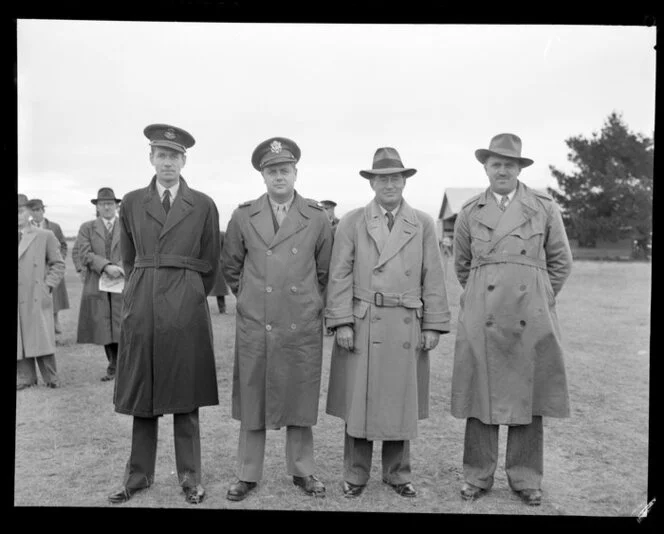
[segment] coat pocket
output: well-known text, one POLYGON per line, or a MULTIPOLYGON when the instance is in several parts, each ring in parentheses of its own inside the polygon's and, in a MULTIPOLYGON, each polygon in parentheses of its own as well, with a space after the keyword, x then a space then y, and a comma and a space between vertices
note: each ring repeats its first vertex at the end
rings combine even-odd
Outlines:
POLYGON ((358 319, 363 319, 366 315, 369 305, 369 303, 365 301, 357 299, 353 299, 353 316, 358 319))

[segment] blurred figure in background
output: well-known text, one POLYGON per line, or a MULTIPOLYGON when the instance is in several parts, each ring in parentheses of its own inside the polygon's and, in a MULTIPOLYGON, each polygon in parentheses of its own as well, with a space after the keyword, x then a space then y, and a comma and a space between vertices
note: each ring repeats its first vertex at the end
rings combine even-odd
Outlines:
POLYGON ((78 232, 77 241, 78 248, 76 261, 80 264, 81 276, 84 284, 81 296, 77 336, 77 343, 90 343, 104 346, 108 362, 106 373, 100 380, 105 381, 111 380, 115 377, 120 329, 122 294, 99 290, 99 281, 103 272, 113 279, 124 276, 120 248, 120 229, 117 223, 116 209, 119 202, 111 188, 103 187, 98 191, 97 198, 91 200, 99 212, 100 217, 82 224, 78 232))
MULTIPOLYGON (((60 251, 63 261, 66 259, 68 247, 67 243, 61 228, 58 224, 45 218, 45 206, 41 199, 35 198, 28 201, 28 206, 32 214, 32 224, 39 228, 52 231, 60 244, 60 251)), ((64 276, 61 281, 53 291, 53 300, 54 326, 56 334, 62 332, 58 318, 58 313, 60 310, 69 309, 69 301, 64 276)))
POLYGON ((320 202, 323 207, 327 215, 333 230, 333 235, 336 230, 337 226, 339 222, 339 218, 337 218, 334 212, 337 203, 331 200, 324 200, 320 202))
POLYGON ((53 322, 53 305, 52 292, 64 276, 65 264, 60 254, 58 241, 53 232, 34 227, 30 222, 31 213, 26 195, 18 194, 18 300, 17 323, 17 391, 38 383, 35 360, 39 366, 43 380, 48 387, 54 388, 59 386, 55 356, 55 334, 53 322))
MULTIPOLYGON (((218 308, 220 314, 226 314, 226 309, 225 296, 228 295, 229 291, 223 275, 223 263, 220 256, 219 270, 216 279, 215 284, 210 293, 210 295, 216 297, 218 308)), ((220 250, 222 250, 224 245, 225 232, 220 230, 220 250)))

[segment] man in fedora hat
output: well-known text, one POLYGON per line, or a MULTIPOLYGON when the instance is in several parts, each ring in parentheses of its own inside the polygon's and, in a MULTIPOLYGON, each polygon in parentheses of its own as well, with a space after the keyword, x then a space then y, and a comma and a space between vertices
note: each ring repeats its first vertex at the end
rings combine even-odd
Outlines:
POLYGON ((374 198, 368 205, 351 211, 342 217, 336 231, 331 263, 325 315, 326 325, 336 330, 336 341, 332 353, 326 412, 345 420, 343 494, 350 498, 359 496, 367 484, 371 468, 373 441, 382 441, 382 480, 403 497, 415 497, 417 493, 411 479, 410 440, 416 437, 418 420, 428 417, 429 369, 428 353, 438 344, 440 334, 450 331, 450 312, 448 308, 443 267, 433 219, 428 215, 411 207, 402 196, 407 180, 417 172, 414 168, 405 168, 397 151, 389 146, 375 151, 372 169, 359 171, 374 192, 374 198))
POLYGON ((158 417, 173 413, 176 470, 187 503, 197 504, 203 501, 206 492, 202 484, 199 407, 219 404, 211 322, 207 297, 215 282, 220 256, 219 213, 211 197, 190 187, 180 173, 187 160, 186 151, 196 143, 193 136, 183 129, 165 124, 151 124, 143 130, 150 143, 149 159, 156 173, 147 187, 127 193, 123 198, 120 210, 120 240, 123 265, 127 278, 123 293, 122 319, 114 395, 115 412, 133 416, 131 453, 126 465, 123 486, 108 497, 112 503, 126 502, 137 492, 150 486, 154 480, 158 433, 158 417))
POLYGON ((60 254, 58 241, 53 232, 33 226, 30 222, 31 212, 27 197, 18 193, 18 289, 17 334, 17 391, 37 384, 38 380, 35 363, 37 363, 46 386, 53 388, 59 387, 55 356, 55 333, 53 323, 53 305, 52 292, 64 276, 65 264, 60 254))
POLYGON ((549 195, 529 188, 518 179, 522 169, 531 165, 533 160, 521 156, 521 138, 508 132, 492 137, 489 149, 478 149, 475 154, 491 182, 487 190, 466 202, 457 216, 454 233, 454 263, 458 279, 464 289, 460 303, 452 382, 451 411, 453 416, 466 419, 463 464, 465 482, 460 495, 467 500, 475 499, 491 488, 497 463, 499 425, 508 425, 505 468, 510 486, 529 505, 540 505, 543 468, 543 438, 542 417, 569 417, 569 401, 555 300, 571 270, 572 256, 558 206, 549 195))
MULTIPOLYGON (((36 198, 29 200, 28 205, 32 213, 32 224, 39 228, 53 231, 60 244, 60 251, 63 260, 65 260, 67 255, 68 246, 60 225, 44 217, 46 207, 41 199, 36 198)), ((53 291, 53 301, 54 323, 55 333, 57 334, 62 332, 58 318, 58 313, 60 310, 69 309, 69 302, 67 290, 64 276, 61 281, 53 291)))
POLYGON ((104 274, 111 279, 118 279, 124 277, 120 247, 120 227, 118 223, 117 210, 120 200, 109 187, 102 187, 91 201, 100 214, 96 219, 85 222, 80 226, 76 240, 78 261, 83 282, 77 332, 77 343, 84 344, 89 343, 103 346, 108 362, 105 375, 101 377, 101 381, 109 381, 114 379, 117 365, 118 347, 120 336, 120 328, 122 301, 122 294, 100 290, 100 279, 104 274))
POLYGON ((236 333, 232 409, 233 418, 240 420, 237 478, 228 490, 227 499, 241 501, 255 488, 262 477, 266 430, 286 427, 286 451, 287 469, 295 485, 308 495, 324 497, 326 487, 315 476, 312 427, 317 421, 322 361, 323 303, 332 243, 332 232, 326 216, 318 202, 303 197, 294 190, 301 150, 294 141, 281 137, 273 137, 259 144, 252 154, 252 165, 262 175, 267 192, 258 198, 241 204, 233 213, 227 229, 222 256, 225 277, 231 290, 236 297, 236 333))

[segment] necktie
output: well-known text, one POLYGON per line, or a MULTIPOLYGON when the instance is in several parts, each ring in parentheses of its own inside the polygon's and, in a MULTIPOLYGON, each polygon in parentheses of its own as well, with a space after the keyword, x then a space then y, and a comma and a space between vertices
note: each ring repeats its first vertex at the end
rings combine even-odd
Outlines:
POLYGON ((167 215, 169 211, 171 206, 170 199, 170 192, 167 188, 164 193, 164 196, 162 201, 162 205, 166 213, 167 215))
POLYGON ((105 221, 106 227, 109 233, 112 231, 113 224, 112 221, 107 220, 105 221))
POLYGON ((276 217, 278 225, 281 226, 282 223, 286 216, 286 207, 287 206, 279 204, 281 205, 277 205, 277 210, 276 217))
POLYGON ((394 222, 394 215, 389 211, 386 212, 388 230, 391 232, 394 222))
POLYGON ((502 211, 506 211, 505 210, 509 201, 509 197, 507 195, 503 195, 501 198, 500 202, 499 207, 502 211))

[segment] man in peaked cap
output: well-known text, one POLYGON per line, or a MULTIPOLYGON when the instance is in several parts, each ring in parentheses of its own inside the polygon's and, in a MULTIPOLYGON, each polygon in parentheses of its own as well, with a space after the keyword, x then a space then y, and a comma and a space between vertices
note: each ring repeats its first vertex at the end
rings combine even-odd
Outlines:
POLYGON ((337 203, 331 200, 322 200, 320 203, 323 207, 327 215, 331 225, 334 235, 334 233, 339 222, 339 218, 335 215, 334 211, 337 203))
POLYGON ((571 270, 572 256, 558 206, 549 195, 529 188, 518 179, 522 169, 531 165, 534 161, 521 155, 522 144, 519 136, 504 132, 491 138, 489 149, 477 149, 475 157, 483 166, 491 184, 486 191, 470 199, 462 208, 455 222, 453 251, 456 275, 464 291, 461 297, 455 348, 451 401, 452 416, 466 419, 463 464, 465 482, 461 489, 462 499, 476 499, 490 489, 497 464, 499 425, 508 425, 505 469, 510 486, 527 505, 540 505, 542 496, 541 483, 543 472, 543 434, 542 417, 569 417, 569 402, 555 300, 571 270))
POLYGON ((127 279, 123 294, 123 309, 114 396, 115 411, 133 416, 132 444, 122 488, 108 496, 112 504, 127 501, 135 492, 150 486, 154 478, 158 431, 158 416, 173 413, 176 466, 179 482, 189 504, 201 503, 206 493, 202 484, 199 415, 199 407, 219 404, 212 332, 207 296, 215 282, 220 256, 219 215, 214 201, 204 193, 191 189, 180 173, 186 162, 186 151, 194 145, 194 138, 181 128, 164 124, 154 124, 145 128, 144 134, 150 141, 150 161, 156 173, 147 187, 127 193, 123 198, 120 210, 120 241, 123 266, 127 279))
POLYGON ((31 212, 26 195, 18 194, 18 284, 17 329, 17 391, 35 385, 38 381, 35 361, 38 365, 46 387, 57 388, 60 384, 56 369, 55 350, 56 346, 53 322, 53 305, 52 292, 64 276, 65 264, 61 256, 57 239, 51 231, 35 227, 30 222, 31 212))
POLYGON ((114 379, 116 373, 121 320, 122 294, 99 290, 100 278, 104 275, 112 279, 124 279, 120 246, 120 227, 118 223, 117 208, 121 201, 110 187, 103 187, 98 190, 97 197, 90 200, 100 214, 97 218, 85 222, 80 226, 76 240, 78 263, 82 274, 83 286, 79 311, 77 334, 77 344, 89 343, 103 346, 108 362, 105 374, 101 377, 101 381, 109 381, 114 379))
MULTIPOLYGON (((60 225, 44 217, 45 211, 45 206, 40 198, 30 199, 28 205, 32 213, 32 224, 42 229, 51 230, 57 238, 60 245, 60 251, 63 260, 66 260, 68 246, 60 225)), ((61 329, 58 318, 58 313, 60 310, 69 309, 69 300, 64 276, 61 281, 53 291, 53 301, 54 323, 55 333, 61 333, 61 329)))
POLYGON ((322 361, 323 331, 322 309, 332 242, 332 231, 324 211, 317 201, 304 198, 294 190, 301 150, 292 140, 274 136, 258 145, 251 158, 254 168, 262 174, 267 192, 257 199, 241 204, 233 213, 227 229, 222 255, 224 274, 230 288, 237 298, 236 333, 232 409, 232 417, 241 421, 238 452, 237 480, 228 488, 227 499, 235 501, 243 500, 255 487, 262 476, 266 430, 286 427, 286 456, 288 473, 293 477, 293 483, 308 495, 325 496, 325 485, 315 477, 312 427, 317 421, 322 361))
POLYGON ((416 437, 418 420, 428 417, 429 367, 428 352, 437 346, 440 335, 450 331, 450 312, 448 308, 443 267, 433 219, 428 215, 411 207, 403 198, 403 189, 416 169, 404 167, 397 151, 392 146, 376 149, 372 169, 359 171, 374 192, 374 198, 367 206, 353 210, 342 217, 336 231, 331 263, 325 314, 326 326, 335 330, 337 339, 332 351, 326 412, 345 421, 343 487, 345 497, 354 498, 362 493, 369 479, 374 441, 382 441, 382 480, 403 497, 415 497, 417 493, 411 478, 410 441, 416 437))

